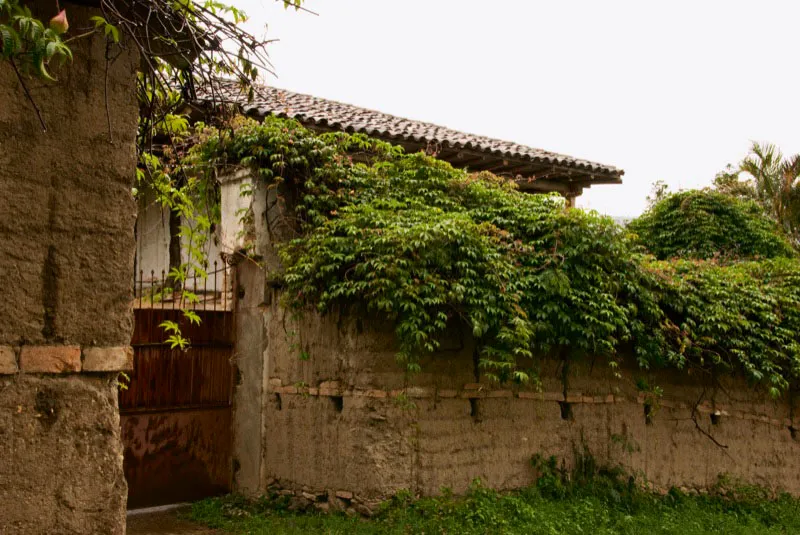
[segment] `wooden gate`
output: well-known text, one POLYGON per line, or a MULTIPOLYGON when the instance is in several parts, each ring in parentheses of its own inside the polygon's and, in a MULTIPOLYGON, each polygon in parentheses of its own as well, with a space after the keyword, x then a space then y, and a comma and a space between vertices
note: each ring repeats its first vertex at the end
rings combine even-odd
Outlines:
POLYGON ((135 308, 135 327, 132 343, 134 350, 134 367, 127 390, 121 390, 119 397, 124 455, 124 470, 128 484, 128 507, 133 508, 182 502, 230 492, 232 473, 231 455, 232 441, 231 422, 232 374, 232 312, 225 310, 194 310, 201 318, 201 325, 188 325, 181 311, 150 302, 150 306, 135 308), (171 349, 164 343, 165 333, 159 326, 164 320, 176 321, 192 343, 187 350, 171 349))

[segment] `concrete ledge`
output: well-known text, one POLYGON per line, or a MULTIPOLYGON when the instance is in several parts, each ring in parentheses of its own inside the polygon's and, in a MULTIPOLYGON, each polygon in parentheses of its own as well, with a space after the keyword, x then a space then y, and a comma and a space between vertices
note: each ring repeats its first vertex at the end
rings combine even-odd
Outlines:
POLYGON ((14 374, 18 372, 18 368, 15 351, 12 346, 0 346, 0 375, 7 374, 14 374))
MULTIPOLYGON (((507 399, 530 400, 542 402, 565 402, 576 405, 611 404, 634 404, 641 405, 648 401, 647 397, 641 394, 630 398, 611 394, 590 396, 577 392, 567 394, 566 400, 562 392, 538 392, 503 389, 491 389, 486 386, 475 383, 465 384, 461 390, 437 390, 432 388, 410 387, 403 389, 384 390, 358 387, 343 389, 338 381, 324 381, 317 387, 283 385, 279 378, 271 378, 268 382, 270 393, 318 397, 349 397, 394 400, 403 397, 418 399, 507 399)), ((792 426, 793 422, 790 418, 778 419, 762 414, 755 414, 729 410, 727 406, 720 404, 714 405, 707 401, 694 408, 700 414, 716 413, 723 418, 731 418, 737 420, 749 420, 781 427, 792 426)), ((678 403, 667 399, 660 399, 655 402, 665 409, 689 410, 693 408, 689 403, 682 402, 678 403)))
POLYGON ((82 370, 85 372, 100 372, 131 371, 133 368, 133 349, 129 346, 118 346, 116 347, 87 347, 83 349, 83 361, 82 370))
POLYGON ((53 345, 49 346, 23 346, 21 350, 19 367, 22 372, 29 373, 45 373, 56 374, 74 372, 80 372, 81 368, 81 351, 80 346, 74 345, 53 345))

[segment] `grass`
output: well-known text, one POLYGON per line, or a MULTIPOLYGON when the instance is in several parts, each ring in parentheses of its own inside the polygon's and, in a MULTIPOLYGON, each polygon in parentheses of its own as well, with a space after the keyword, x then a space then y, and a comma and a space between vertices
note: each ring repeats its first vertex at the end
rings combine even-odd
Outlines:
POLYGON ((754 487, 737 487, 735 491, 725 490, 723 484, 707 495, 686 495, 674 489, 664 496, 644 492, 618 478, 602 477, 566 484, 558 477, 542 477, 536 486, 510 493, 499 493, 475 484, 466 496, 457 498, 445 493, 443 497, 414 499, 407 493, 402 493, 385 503, 372 519, 351 518, 342 514, 295 513, 287 511, 284 502, 277 498, 249 501, 237 496, 210 499, 195 503, 189 516, 192 520, 234 534, 298 534, 317 533, 332 534, 482 534, 486 533, 571 535, 666 534, 694 535, 719 534, 800 534, 800 501, 787 495, 772 497, 764 490, 754 487))

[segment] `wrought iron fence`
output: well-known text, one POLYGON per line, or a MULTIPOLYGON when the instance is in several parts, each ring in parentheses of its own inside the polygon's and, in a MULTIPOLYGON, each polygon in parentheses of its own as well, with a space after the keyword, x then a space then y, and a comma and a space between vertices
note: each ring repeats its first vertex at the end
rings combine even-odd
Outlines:
POLYGON ((213 261, 213 269, 204 273, 195 271, 190 273, 183 281, 179 281, 163 269, 158 273, 151 269, 148 275, 144 270, 140 270, 134 282, 134 304, 135 308, 168 309, 182 309, 220 311, 232 309, 232 292, 230 286, 230 266, 225 262, 213 261))

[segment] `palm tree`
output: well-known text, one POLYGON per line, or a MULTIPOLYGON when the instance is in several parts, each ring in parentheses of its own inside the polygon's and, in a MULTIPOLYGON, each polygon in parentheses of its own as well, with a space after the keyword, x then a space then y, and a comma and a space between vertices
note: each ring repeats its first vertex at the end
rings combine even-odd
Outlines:
POLYGON ((785 158, 779 149, 773 144, 761 144, 754 141, 749 155, 735 168, 729 167, 716 176, 715 185, 720 191, 741 197, 753 198, 763 207, 765 211, 781 225, 796 244, 800 244, 800 154, 785 158), (742 180, 741 173, 745 173, 752 178, 742 180))

